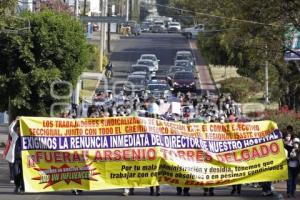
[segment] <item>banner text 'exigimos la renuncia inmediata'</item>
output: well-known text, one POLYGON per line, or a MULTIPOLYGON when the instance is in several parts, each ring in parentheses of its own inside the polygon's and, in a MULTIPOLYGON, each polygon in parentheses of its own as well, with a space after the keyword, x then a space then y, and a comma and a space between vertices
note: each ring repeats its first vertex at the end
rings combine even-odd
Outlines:
POLYGON ((287 179, 287 170, 286 157, 281 134, 274 122, 266 121, 243 123, 205 123, 183 124, 150 118, 134 117, 100 118, 82 118, 78 119, 56 118, 21 117, 22 160, 23 166, 23 174, 27 192, 40 192, 75 189, 90 190, 154 186, 161 184, 167 184, 184 187, 212 187, 255 182, 283 180, 287 179))

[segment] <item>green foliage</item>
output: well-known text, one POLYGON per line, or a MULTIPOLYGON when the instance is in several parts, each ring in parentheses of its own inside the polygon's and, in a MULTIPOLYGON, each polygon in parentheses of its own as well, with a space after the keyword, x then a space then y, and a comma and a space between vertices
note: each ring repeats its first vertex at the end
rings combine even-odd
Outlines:
POLYGON ((222 86, 221 89, 222 94, 223 93, 230 93, 233 98, 234 99, 239 102, 248 102, 250 98, 258 92, 259 92, 261 88, 260 85, 251 79, 243 77, 236 77, 221 81, 220 82, 222 86))
POLYGON ((18 1, 19 0, 0 0, 0 16, 2 16, 7 13, 9 12, 13 12, 16 5, 18 1))
POLYGON ((267 111, 263 114, 265 114, 265 119, 271 120, 277 123, 278 126, 281 131, 283 132, 285 131, 287 126, 289 125, 293 126, 295 132, 300 138, 300 118, 299 114, 289 111, 279 111, 269 110, 271 111, 267 111))
MULTIPOLYGON (((0 33, 0 57, 5 59, 0 59, 0 86, 2 103, 0 107, 2 111, 7 109, 9 100, 12 108, 13 115, 48 115, 50 107, 55 100, 50 94, 50 86, 53 81, 62 80, 67 81, 75 85, 77 79, 87 64, 88 58, 88 46, 85 39, 82 25, 69 15, 62 13, 55 13, 51 10, 38 13, 26 13, 22 16, 24 20, 29 20, 31 25, 30 30, 20 34, 8 34, 4 32, 0 33)), ((65 91, 65 88, 58 88, 59 92, 65 91)))
POLYGON ((264 79, 264 68, 266 60, 269 62, 270 76, 269 82, 272 99, 286 105, 293 106, 290 100, 296 94, 300 94, 300 87, 295 88, 300 80, 299 72, 296 66, 284 61, 283 56, 285 45, 286 24, 292 24, 299 29, 300 25, 299 15, 300 9, 300 0, 283 1, 279 0, 267 1, 255 0, 247 1, 225 0, 221 1, 209 0, 171 0, 170 5, 174 5, 179 8, 190 10, 192 15, 197 19, 202 21, 205 25, 206 29, 204 33, 200 34, 198 40, 198 45, 204 58, 208 64, 212 64, 235 65, 238 69, 240 75, 251 78, 258 82, 263 83, 264 79), (211 16, 201 14, 206 13, 211 16), (221 17, 212 17, 214 15, 221 17))
POLYGON ((99 54, 99 49, 97 45, 91 45, 91 43, 88 47, 89 55, 90 55, 89 60, 87 65, 87 69, 90 70, 94 70, 98 68, 99 68, 99 62, 100 64, 99 59, 100 61, 99 54))

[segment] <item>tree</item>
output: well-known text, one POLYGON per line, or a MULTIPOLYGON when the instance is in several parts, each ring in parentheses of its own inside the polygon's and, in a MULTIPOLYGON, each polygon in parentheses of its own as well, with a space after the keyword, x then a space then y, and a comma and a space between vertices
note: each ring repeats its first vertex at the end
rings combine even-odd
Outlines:
MULTIPOLYGON (((7 110, 9 103, 12 110, 12 115, 43 115, 41 116, 49 115, 49 111, 53 102, 58 101, 50 95, 50 86, 53 81, 62 80, 67 81, 74 85, 87 63, 88 59, 88 46, 84 35, 84 31, 81 23, 65 13, 56 13, 52 11, 45 11, 38 13, 27 13, 23 14, 22 19, 30 21, 30 30, 16 34, 11 34, 4 32, 0 32, 0 57, 6 59, 0 59, 0 91, 1 100, 0 110, 7 110)), ((58 87, 59 92, 64 92, 64 89, 58 87)))
POLYGON ((10 12, 14 11, 14 9, 18 1, 19 0, 0 0, 0 19, 6 14, 10 12))
POLYGON ((283 1, 279 0, 266 1, 254 0, 249 1, 243 0, 238 1, 234 0, 225 0, 221 1, 209 0, 199 0, 195 1, 189 0, 171 0, 176 6, 190 11, 197 19, 201 19, 206 28, 205 32, 199 35, 198 42, 201 51, 205 59, 208 63, 219 64, 234 65, 238 67, 238 72, 244 76, 249 77, 258 82, 264 83, 264 66, 266 61, 269 61, 270 77, 270 84, 271 97, 282 104, 287 104, 291 107, 293 106, 290 100, 294 94, 299 94, 299 87, 296 86, 300 80, 299 72, 296 67, 287 63, 283 60, 283 56, 286 42, 284 36, 287 30, 286 25, 292 24, 296 27, 300 28, 299 12, 300 14, 300 2, 296 0, 283 1))
POLYGON ((45 0, 47 1, 43 0, 45 1, 40 2, 40 10, 46 10, 48 9, 53 10, 59 12, 63 12, 71 14, 73 14, 73 11, 71 9, 64 0, 45 0))

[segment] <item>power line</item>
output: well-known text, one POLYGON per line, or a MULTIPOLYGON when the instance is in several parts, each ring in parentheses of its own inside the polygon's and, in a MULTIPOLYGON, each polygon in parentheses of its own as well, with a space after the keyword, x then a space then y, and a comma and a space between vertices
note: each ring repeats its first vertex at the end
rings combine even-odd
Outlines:
POLYGON ((261 25, 267 26, 280 27, 279 25, 269 24, 259 22, 255 21, 239 19, 235 18, 231 18, 217 15, 215 15, 207 13, 195 11, 179 8, 174 7, 172 6, 164 5, 156 3, 157 4, 152 4, 150 5, 154 5, 171 9, 181 11, 188 12, 200 15, 211 17, 222 19, 224 19, 232 21, 236 21, 246 23, 256 24, 261 25))

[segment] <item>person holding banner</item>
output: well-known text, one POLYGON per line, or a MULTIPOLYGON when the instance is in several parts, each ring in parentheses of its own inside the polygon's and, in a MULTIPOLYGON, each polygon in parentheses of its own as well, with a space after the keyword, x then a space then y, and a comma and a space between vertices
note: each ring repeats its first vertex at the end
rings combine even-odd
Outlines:
POLYGON ((297 182, 298 172, 300 160, 300 154, 299 149, 300 139, 298 138, 294 138, 293 141, 293 148, 289 154, 288 157, 288 171, 287 190, 287 196, 290 197, 292 196, 293 197, 295 196, 296 186, 297 182))
POLYGON ((237 185, 232 185, 232 188, 231 195, 234 195, 235 193, 236 191, 237 193, 240 197, 241 191, 241 186, 243 185, 239 184, 237 185))
POLYGON ((134 194, 134 188, 124 188, 123 196, 135 195, 134 194))
POLYGON ((25 189, 24 185, 23 174, 22 166, 21 147, 20 131, 19 126, 19 117, 18 117, 10 124, 9 128, 9 132, 10 136, 12 139, 9 149, 6 156, 6 159, 8 162, 13 164, 13 174, 15 187, 14 192, 17 193, 23 193, 25 189))
POLYGON ((207 192, 209 196, 214 196, 214 188, 204 188, 204 192, 203 195, 206 196, 207 196, 207 192))
MULTIPOLYGON (((160 186, 155 186, 156 192, 156 196, 160 196, 160 186)), ((154 187, 152 187, 154 186, 150 187, 150 195, 153 196, 154 194, 154 187)))
POLYGON ((188 187, 183 187, 185 188, 180 187, 176 187, 177 193, 176 195, 180 196, 182 193, 183 191, 183 195, 186 196, 190 196, 190 193, 189 192, 190 188, 188 187))

